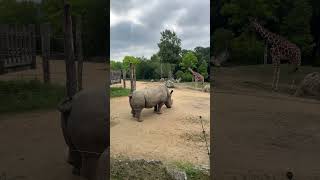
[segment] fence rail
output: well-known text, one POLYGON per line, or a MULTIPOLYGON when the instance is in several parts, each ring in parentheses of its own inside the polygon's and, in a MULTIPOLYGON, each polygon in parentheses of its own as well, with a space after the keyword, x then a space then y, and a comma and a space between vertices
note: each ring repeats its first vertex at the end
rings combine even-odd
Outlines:
POLYGON ((36 66, 36 44, 35 33, 35 25, 31 24, 27 25, 16 25, 0 24, 0 75, 17 69, 24 69, 29 68, 34 69, 36 66))
POLYGON ((121 83, 121 71, 119 70, 111 70, 110 75, 110 84, 114 84, 121 83))

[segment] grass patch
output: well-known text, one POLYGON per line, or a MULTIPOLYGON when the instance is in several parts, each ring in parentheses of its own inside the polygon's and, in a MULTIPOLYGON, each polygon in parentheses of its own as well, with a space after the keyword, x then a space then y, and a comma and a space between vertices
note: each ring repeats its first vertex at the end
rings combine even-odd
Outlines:
POLYGON ((118 87, 110 87, 111 93, 111 97, 115 97, 128 96, 130 92, 130 89, 118 87))
POLYGON ((161 179, 162 180, 173 180, 166 172, 165 168, 161 162, 147 162, 143 160, 130 160, 125 158, 117 159, 111 158, 110 164, 111 166, 111 179, 118 180, 136 179, 143 180, 161 179))
POLYGON ((44 84, 37 80, 32 80, 28 81, 24 80, 16 80, 12 81, 0 81, 0 113, 15 112, 25 111, 30 110, 51 108, 55 108, 64 96, 65 94, 65 89, 63 86, 48 84, 44 84))
POLYGON ((209 174, 198 168, 197 168, 192 164, 188 162, 175 162, 175 164, 177 168, 182 170, 186 172, 187 176, 188 179, 193 180, 209 180, 209 174))

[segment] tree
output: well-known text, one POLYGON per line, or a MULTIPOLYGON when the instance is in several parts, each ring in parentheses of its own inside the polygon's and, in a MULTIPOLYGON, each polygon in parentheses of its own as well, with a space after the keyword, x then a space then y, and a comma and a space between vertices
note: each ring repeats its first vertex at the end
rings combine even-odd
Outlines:
POLYGON ((179 63, 181 59, 180 55, 181 51, 181 39, 179 39, 174 31, 166 30, 162 32, 161 33, 160 43, 158 43, 158 45, 159 49, 160 49, 158 54, 161 59, 161 61, 166 63, 177 64, 179 63))
POLYGON ((183 69, 193 68, 196 67, 197 62, 198 62, 197 58, 194 53, 190 52, 189 52, 183 56, 182 61, 180 64, 180 65, 182 68, 183 69))
POLYGON ((179 64, 179 63, 181 60, 181 55, 180 57, 181 49, 181 39, 179 39, 174 31, 166 30, 160 33, 161 35, 160 41, 158 44, 159 49, 158 55, 160 58, 160 77, 162 77, 163 73, 163 63, 167 63, 171 64, 169 70, 170 72, 173 68, 174 69, 175 64, 179 64))
POLYGON ((136 58, 132 56, 125 56, 123 60, 123 68, 126 70, 128 70, 131 62, 133 64, 136 65, 140 63, 139 59, 136 58))
POLYGON ((201 65, 199 66, 198 71, 201 75, 203 75, 206 80, 208 77, 208 70, 207 72, 208 65, 206 61, 203 61, 201 65))
POLYGON ((123 65, 122 62, 116 61, 111 60, 110 62, 111 66, 111 69, 114 70, 122 70, 123 69, 123 65))

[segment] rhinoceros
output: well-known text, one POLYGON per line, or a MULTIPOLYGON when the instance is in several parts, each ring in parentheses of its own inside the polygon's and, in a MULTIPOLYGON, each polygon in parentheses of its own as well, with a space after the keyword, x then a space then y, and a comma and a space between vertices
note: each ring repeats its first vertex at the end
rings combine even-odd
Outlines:
POLYGON ((142 90, 136 90, 130 95, 129 96, 129 103, 131 107, 131 112, 134 118, 135 117, 140 122, 144 121, 140 119, 141 111, 145 108, 154 108, 155 113, 161 114, 162 110, 161 109, 164 104, 167 108, 171 108, 173 103, 172 96, 173 91, 172 89, 170 93, 169 90, 164 84, 157 87, 144 89, 142 90))
POLYGON ((72 97, 64 99, 58 106, 58 108, 61 113, 61 123, 62 131, 65 141, 68 146, 68 163, 74 166, 73 173, 88 178, 86 179, 92 180, 96 178, 96 169, 100 155, 110 146, 109 134, 109 119, 107 99, 105 88, 100 90, 83 90, 72 97))

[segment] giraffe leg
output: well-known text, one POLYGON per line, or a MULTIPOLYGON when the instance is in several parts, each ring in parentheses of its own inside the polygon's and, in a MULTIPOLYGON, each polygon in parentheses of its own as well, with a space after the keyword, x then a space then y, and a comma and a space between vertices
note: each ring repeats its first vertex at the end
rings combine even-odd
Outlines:
POLYGON ((276 79, 277 71, 277 66, 278 65, 274 64, 274 69, 273 76, 272 89, 274 92, 275 88, 276 79))
POLYGON ((278 91, 278 86, 280 74, 280 63, 277 68, 276 81, 275 90, 278 91))

